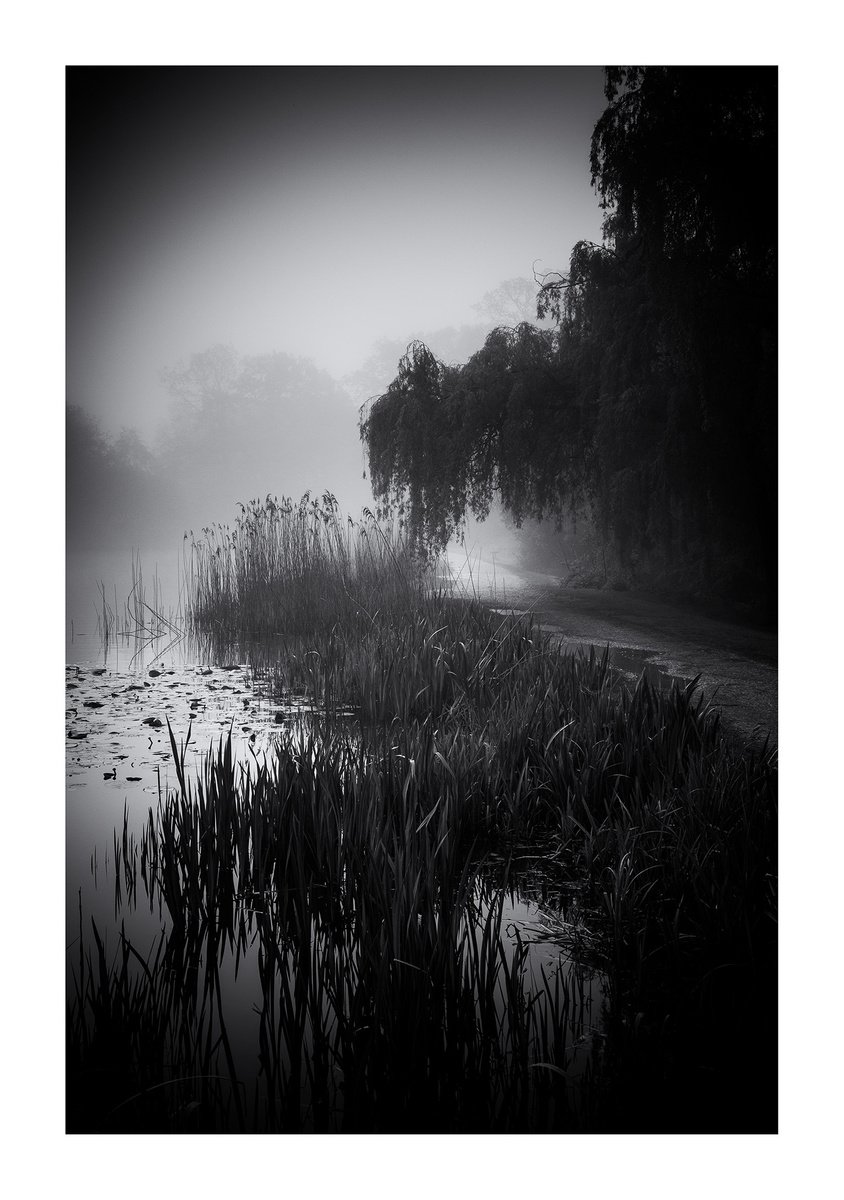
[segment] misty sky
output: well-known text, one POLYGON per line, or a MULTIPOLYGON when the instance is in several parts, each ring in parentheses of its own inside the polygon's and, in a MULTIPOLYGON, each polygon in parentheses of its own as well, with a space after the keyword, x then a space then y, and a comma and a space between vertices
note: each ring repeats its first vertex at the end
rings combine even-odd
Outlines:
POLYGON ((575 240, 599 238, 601 213, 590 184, 588 158, 591 130, 604 107, 603 74, 599 68, 71 68, 68 77, 67 266, 68 400, 96 412, 109 433, 129 424, 150 435, 167 405, 158 372, 221 340, 246 355, 277 351, 306 356, 338 377, 362 365, 377 337, 406 337, 479 320, 471 306, 504 279, 530 275, 534 259, 541 269, 564 268, 575 240))

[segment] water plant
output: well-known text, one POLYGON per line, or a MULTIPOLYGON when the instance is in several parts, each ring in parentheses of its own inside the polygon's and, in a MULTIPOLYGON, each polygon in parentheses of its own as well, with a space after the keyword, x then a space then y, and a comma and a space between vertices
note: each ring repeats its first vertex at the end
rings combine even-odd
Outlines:
MULTIPOLYGON (((303 726, 281 729, 272 754, 243 768, 224 737, 192 775, 174 731, 170 735, 179 786, 162 798, 134 843, 126 827, 114 844, 123 903, 145 895, 167 934, 153 961, 122 942, 110 968, 96 943, 76 969, 70 1011, 75 1079, 84 1078, 94 1030, 116 1010, 133 1016, 135 1059, 146 1037, 170 1037, 167 1062, 159 1049, 145 1056, 164 1076, 141 1091, 196 1075, 227 1077, 212 1127, 293 1130, 771 1129, 775 1123, 776 773, 773 752, 729 739, 694 682, 662 691, 643 677, 631 688, 598 650, 569 654, 526 617, 504 616, 448 588, 396 529, 342 520, 332 496, 317 502, 252 504, 231 532, 209 531, 191 547, 189 622, 227 659, 234 641, 247 648, 256 680, 278 699, 304 692, 311 713, 303 726), (524 934, 504 922, 505 897, 525 887, 539 887, 558 947, 557 962, 536 974, 524 934), (238 1051, 226 1033, 225 999, 238 979, 250 979, 258 1026, 251 1051, 238 1051), (158 979, 171 962, 182 993, 179 1001, 158 979), (604 1000, 597 1012, 585 981, 596 971, 604 1000), (562 893, 577 905, 577 921, 565 919, 562 893)), ((180 1121, 178 1104, 160 1120, 180 1121)))

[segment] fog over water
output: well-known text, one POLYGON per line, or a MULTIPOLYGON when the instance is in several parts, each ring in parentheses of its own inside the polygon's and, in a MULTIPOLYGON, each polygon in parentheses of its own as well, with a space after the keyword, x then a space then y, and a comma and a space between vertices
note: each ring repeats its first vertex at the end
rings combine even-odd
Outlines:
MULTIPOLYGON (((753 69, 504 67, 67 67, 66 431, 64 944, 66 1132, 769 1132, 776 1129, 776 631, 745 616, 762 610, 777 525, 765 507, 776 440, 775 204, 755 210, 748 200, 776 194, 776 72, 753 69), (422 573, 414 547, 448 540, 443 556, 422 573), (390 536, 388 496, 411 541, 390 536)), ((532 12, 538 46, 554 26, 532 12)), ((453 48, 456 19, 440 24, 453 48)))
MULTIPOLYGON (((107 930, 119 908, 117 871, 113 883, 95 847, 114 845, 112 827, 125 810, 127 848, 158 797, 176 784, 170 726, 201 769, 214 738, 233 737, 238 761, 254 763, 295 719, 290 695, 261 691, 241 645, 219 662, 178 638, 179 622, 151 643, 136 622, 178 603, 181 553, 213 522, 232 523, 251 498, 331 491, 351 514, 373 503, 358 433, 358 406, 387 386, 410 339, 421 338, 445 361, 466 361, 495 325, 535 318, 532 270, 565 267, 573 242, 598 235, 600 214, 588 181, 588 136, 603 105, 601 71, 448 69, 94 70, 70 70, 68 99, 68 569, 67 573, 68 943, 82 930, 81 909, 107 930), (135 635, 100 637, 99 602, 122 629, 124 610, 135 635)), ((223 964, 226 1019, 239 1075, 256 1079, 256 1016, 276 1006, 261 992, 258 951, 250 946, 239 967, 223 964)), ((503 962, 523 952, 514 928, 543 921, 538 904, 510 893, 501 908, 503 962)), ((525 989, 545 988, 545 971, 570 979, 556 948, 543 948, 540 930, 526 957, 525 989)), ((150 903, 120 916, 130 937, 145 946, 168 917, 150 903)), ((569 1037, 584 1040, 583 1012, 592 1011, 592 980, 576 969, 570 978, 580 1000, 569 1037)), ((571 1054, 575 1074, 588 1062, 588 1049, 571 1054)), ((486 527, 500 541, 504 525, 498 517, 486 527)))
POLYGON ((358 405, 389 382, 407 341, 420 336, 446 361, 466 361, 493 325, 534 315, 490 297, 506 280, 531 279, 533 270, 564 268, 576 240, 599 237, 600 211, 590 184, 588 156, 590 132, 603 107, 602 72, 596 68, 70 68, 68 75, 67 385, 73 416, 68 429, 68 541, 71 549, 164 549, 187 529, 235 518, 236 503, 259 495, 333 491, 351 513, 372 502, 357 430, 358 405))

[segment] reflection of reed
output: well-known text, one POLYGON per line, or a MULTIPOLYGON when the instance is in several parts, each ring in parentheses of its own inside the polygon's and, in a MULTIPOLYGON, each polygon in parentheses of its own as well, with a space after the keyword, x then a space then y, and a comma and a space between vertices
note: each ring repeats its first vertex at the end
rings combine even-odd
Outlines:
MULTIPOLYGON (((251 506, 235 534, 201 551, 190 623, 225 660, 238 643, 218 630, 273 634, 262 674, 267 687, 302 698, 303 720, 281 726, 271 755, 238 765, 229 737, 190 776, 171 732, 178 787, 153 811, 139 840, 115 839, 117 907, 134 902, 141 884, 168 927, 179 978, 183 959, 204 966, 187 1035, 165 1062, 142 1042, 169 1029, 153 967, 131 954, 125 964, 157 984, 134 999, 162 1017, 158 1024, 138 1019, 126 1061, 161 1062, 162 1080, 188 1074, 200 1025, 203 1068, 250 1084, 205 1120, 207 1128, 475 1130, 626 1128, 634 1109, 657 1131, 710 1113, 734 1060, 755 1080, 770 1054, 770 990, 775 954, 776 785, 773 756, 763 749, 732 747, 694 685, 655 688, 644 675, 630 687, 603 652, 563 654, 534 625, 433 590, 375 524, 346 530, 329 498, 324 506, 251 506), (538 842, 544 862, 534 874, 575 890, 576 906, 557 903, 543 930, 579 967, 559 958, 538 968, 524 933, 504 918, 515 860, 533 859, 538 842), (594 1029, 585 961, 601 967, 607 1019, 594 1029), (237 995, 259 995, 256 1045, 250 1051, 237 995), (379 547, 359 576, 351 568, 354 546, 379 547), (277 562, 303 568, 282 595, 277 562)), ((97 988, 79 985, 72 1008, 77 1081, 86 1079, 86 1036, 122 984, 120 969, 102 968, 97 988)), ((725 1128, 740 1128, 747 1106, 738 1100, 725 1128)), ((765 1104, 762 1084, 747 1093, 765 1104)))
POLYGON ((243 1128, 242 1086, 234 1074, 223 1017, 217 960, 211 939, 186 940, 180 933, 161 934, 150 955, 144 958, 120 930, 117 951, 109 958, 96 924, 92 920, 90 940, 84 941, 80 904, 79 958, 68 1007, 68 1132, 187 1132, 218 1128, 243 1128))
POLYGON ((369 785, 357 783, 353 802, 343 797, 351 763, 360 766, 360 746, 339 734, 290 744, 254 778, 238 772, 227 745, 205 765, 203 778, 195 786, 184 774, 184 749, 176 751, 180 786, 150 819, 139 848, 116 838, 124 903, 136 895, 130 864, 148 896, 165 906, 168 930, 151 961, 143 963, 126 941, 116 970, 100 969, 97 991, 91 992, 92 972, 81 967, 71 1026, 97 1020, 116 994, 138 1033, 130 1048, 149 1078, 157 1061, 182 1101, 188 1077, 207 1076, 194 1099, 206 1115, 206 1087, 228 1095, 210 1127, 297 1130, 461 1130, 567 1128, 574 1119, 565 1092, 570 1039, 580 1030, 585 993, 573 983, 574 972, 563 964, 530 991, 525 970, 526 947, 503 937, 500 888, 482 884, 457 848, 462 834, 454 813, 421 821, 412 798, 401 812, 378 786, 382 764, 369 763, 369 785), (236 1060, 222 1012, 237 1012, 237 988, 221 987, 220 968, 228 956, 236 973, 257 969, 261 998, 254 1065, 236 1060), (247 1114, 241 1102, 242 1084, 255 1093, 247 1114), (556 1071, 532 1069, 538 1061, 549 1063, 556 1071), (135 988, 127 990, 131 965, 135 968, 135 988), (158 1050, 147 1051, 145 1040, 158 1039, 158 1050))
POLYGON ((110 648, 118 638, 132 649, 130 669, 143 659, 148 650, 153 649, 158 657, 165 655, 185 637, 185 626, 180 610, 166 609, 160 581, 157 574, 153 575, 151 596, 146 591, 140 553, 134 553, 131 562, 131 586, 121 608, 114 585, 113 605, 107 600, 104 582, 98 585, 99 597, 97 608, 97 634, 100 639, 105 663, 110 648))
POLYGON ((262 1060, 267 1068, 267 1100, 272 1117, 286 1128, 342 1128, 348 1130, 479 1130, 541 1127, 547 1115, 537 1111, 538 1095, 528 1067, 539 1048, 565 1071, 565 1012, 561 998, 570 991, 561 971, 541 995, 528 997, 523 986, 524 950, 510 951, 500 937, 500 915, 494 904, 470 914, 464 911, 456 937, 441 936, 436 953, 411 938, 400 943, 400 954, 385 952, 381 932, 374 942, 338 940, 332 931, 320 928, 282 948, 268 922, 261 921, 261 971, 264 1000, 261 1019, 262 1060), (300 1108, 300 1094, 312 1108, 300 1108), (550 1031, 556 1021, 556 1043, 550 1031))

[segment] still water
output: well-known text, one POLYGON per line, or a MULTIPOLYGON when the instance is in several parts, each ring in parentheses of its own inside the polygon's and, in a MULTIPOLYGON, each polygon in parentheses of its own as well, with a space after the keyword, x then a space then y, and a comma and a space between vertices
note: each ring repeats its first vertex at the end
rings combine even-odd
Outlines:
MULTIPOLYGON (((151 613, 129 634, 116 633, 122 592, 88 594, 89 605, 71 608, 69 588, 66 688, 66 791, 68 996, 72 1003, 79 981, 97 960, 114 970, 126 945, 132 946, 134 979, 144 981, 163 950, 174 985, 172 1004, 184 1005, 190 991, 193 1037, 205 1036, 205 1056, 191 1076, 165 1081, 173 1096, 167 1115, 176 1129, 336 1131, 359 1128, 341 1061, 312 1070, 310 1063, 344 1014, 344 1001, 303 1000, 296 989, 335 955, 344 955, 349 982, 359 971, 354 948, 338 948, 315 919, 304 951, 287 945, 267 915, 261 896, 238 898, 239 933, 229 944, 203 920, 191 952, 176 935, 159 887, 138 871, 141 842, 160 803, 179 786, 173 749, 196 779, 210 753, 229 741, 237 770, 248 775, 273 756, 280 733, 306 729, 310 715, 303 697, 274 695, 252 664, 267 656, 267 648, 229 649, 224 656, 180 636, 176 606, 161 623, 151 613), (279 992, 289 979, 298 997, 286 1010, 279 992), (209 1094, 217 1108, 209 1118, 209 1094)), ((511 1008, 528 1015, 531 1044, 521 1049, 536 1085, 564 1076, 567 1108, 577 1117, 577 1082, 586 1076, 602 1038, 603 982, 600 973, 575 962, 571 947, 588 937, 575 898, 549 893, 538 856, 525 855, 524 868, 497 891, 488 871, 480 875, 454 943, 468 965, 479 962, 493 922, 498 947, 489 985, 490 1018, 474 977, 468 993, 480 1007, 466 1035, 473 1040, 490 1020, 504 1060, 513 1059, 520 1034, 511 1008), (542 1061, 554 1046, 555 1061, 542 1061)), ((114 1105, 98 1111, 95 1127, 129 1129, 141 1101, 116 1094, 114 1105)), ((532 1084, 529 1127, 556 1128, 552 1099, 532 1084)), ((389 976, 397 1004, 413 1009, 412 966, 396 961, 389 976)), ((422 1074, 456 1069, 451 1050, 426 1065, 422 1074)), ((141 610, 131 604, 132 578, 124 579, 124 612, 141 610)), ((377 1034, 361 1019, 360 1033, 378 1052, 377 1034)), ((520 1095, 515 1069, 505 1064, 503 1080, 520 1095)), ((394 1056, 383 1070, 402 1072, 394 1056)))

